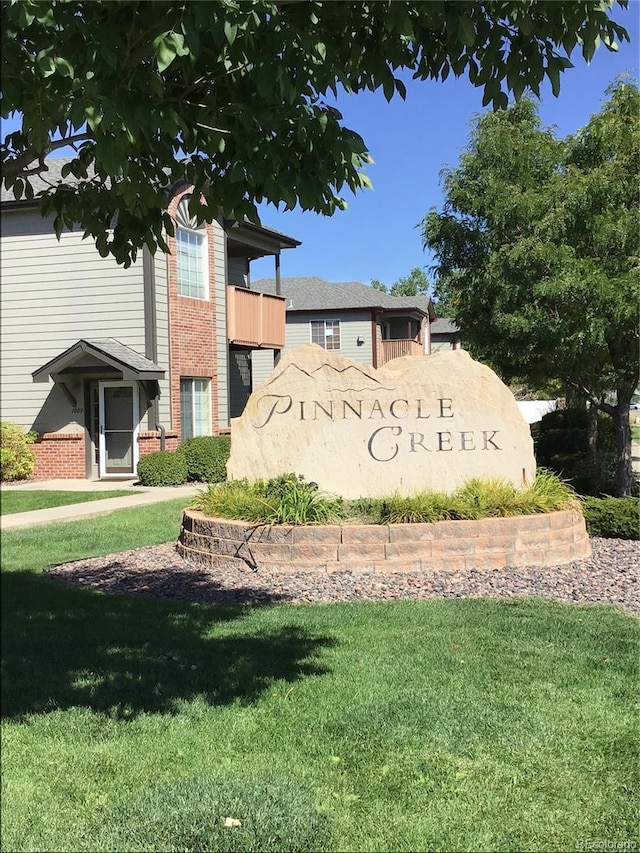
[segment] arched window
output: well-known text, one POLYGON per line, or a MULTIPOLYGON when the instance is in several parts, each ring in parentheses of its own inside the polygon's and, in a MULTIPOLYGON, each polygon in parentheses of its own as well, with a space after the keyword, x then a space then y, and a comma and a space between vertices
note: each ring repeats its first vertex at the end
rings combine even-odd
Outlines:
POLYGON ((205 224, 198 226, 195 218, 191 217, 188 208, 190 195, 186 195, 181 200, 178 206, 176 216, 176 253, 177 285, 178 295, 201 299, 208 299, 208 292, 207 236, 205 224))

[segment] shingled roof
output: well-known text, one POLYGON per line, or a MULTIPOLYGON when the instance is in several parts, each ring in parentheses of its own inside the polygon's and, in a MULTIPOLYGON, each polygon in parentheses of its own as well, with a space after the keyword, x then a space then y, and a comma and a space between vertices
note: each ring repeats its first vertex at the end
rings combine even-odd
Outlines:
MULTIPOLYGON (((436 316, 429 296, 420 295, 413 297, 397 297, 370 287, 359 282, 347 282, 335 283, 326 281, 318 277, 286 277, 281 280, 281 294, 288 299, 287 312, 351 309, 363 308, 393 311, 417 311, 425 315, 436 316)), ((251 283, 251 288, 273 296, 276 292, 276 279, 261 279, 251 283)))

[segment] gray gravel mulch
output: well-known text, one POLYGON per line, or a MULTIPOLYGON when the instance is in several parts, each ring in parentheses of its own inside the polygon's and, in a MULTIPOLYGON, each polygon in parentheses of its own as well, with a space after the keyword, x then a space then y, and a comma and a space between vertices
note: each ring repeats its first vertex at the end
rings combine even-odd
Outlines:
POLYGON ((426 599, 530 596, 572 602, 594 602, 611 604, 640 615, 639 586, 640 542, 593 538, 591 558, 555 567, 528 567, 513 569, 453 571, 447 569, 408 573, 354 573, 347 571, 327 575, 307 572, 277 573, 258 568, 255 572, 209 570, 189 565, 178 555, 173 544, 144 548, 47 567, 45 571, 52 578, 109 593, 150 596, 210 604, 242 604, 276 602, 307 603, 314 602, 407 599, 426 599))

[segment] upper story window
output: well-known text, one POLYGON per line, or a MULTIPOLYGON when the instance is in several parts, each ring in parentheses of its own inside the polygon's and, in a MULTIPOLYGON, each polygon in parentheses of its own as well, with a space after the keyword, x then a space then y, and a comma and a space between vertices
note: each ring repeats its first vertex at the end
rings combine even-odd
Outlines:
POLYGON ((328 321, 322 320, 310 321, 311 331, 311 342, 320 346, 324 349, 332 351, 339 350, 341 346, 340 333, 340 320, 334 320, 328 321))
POLYGON ((190 196, 186 196, 179 203, 177 212, 176 247, 177 289, 179 295, 201 299, 208 299, 208 292, 207 238, 205 226, 197 227, 195 221, 189 216, 188 203, 190 196))

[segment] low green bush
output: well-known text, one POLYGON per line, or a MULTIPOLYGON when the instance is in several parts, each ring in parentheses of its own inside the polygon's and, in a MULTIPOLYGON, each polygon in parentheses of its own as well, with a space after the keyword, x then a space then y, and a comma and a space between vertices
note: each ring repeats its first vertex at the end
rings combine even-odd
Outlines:
POLYGON ((640 540, 640 498, 631 497, 625 498, 616 498, 612 497, 600 498, 589 497, 582 500, 582 506, 589 535, 595 537, 640 540))
POLYGON ((140 459, 137 468, 137 472, 140 483, 145 486, 156 487, 171 486, 184 484, 187 480, 187 464, 184 452, 179 449, 175 451, 160 451, 149 454, 140 459))
POLYGON ((307 483, 303 477, 290 473, 266 481, 259 480, 249 483, 245 480, 227 482, 211 487, 195 499, 192 506, 213 517, 217 516, 268 524, 330 523, 339 520, 344 515, 344 503, 340 498, 320 491, 315 483, 307 483))
POLYGON ((329 849, 331 842, 331 826, 328 818, 317 811, 308 792, 287 778, 272 776, 260 778, 219 777, 179 780, 152 789, 134 802, 126 800, 108 810, 98 831, 101 849, 125 851, 215 851, 221 853, 271 853, 277 851, 296 851, 303 853, 329 849))
MULTIPOLYGON (((549 469, 568 482, 579 494, 597 496, 612 494, 615 490, 617 471, 615 426, 612 418, 604 413, 598 413, 597 449, 594 459, 589 459, 587 435, 589 416, 585 408, 571 408, 546 414, 531 432, 534 437, 536 458, 539 466, 549 469)), ((640 493, 638 479, 634 476, 632 494, 640 493)))
POLYGON ((32 475, 35 467, 35 451, 29 445, 35 441, 36 437, 35 433, 27 432, 19 425, 9 422, 1 422, 0 427, 0 481, 13 481, 27 478, 32 475))
POLYGON ((290 473, 267 481, 231 481, 210 488, 194 500, 192 506, 208 515, 269 524, 336 523, 345 519, 374 524, 432 522, 443 520, 514 516, 555 511, 578 505, 574 491, 550 472, 540 470, 534 482, 528 489, 517 489, 511 484, 498 480, 471 480, 455 493, 425 492, 406 497, 396 495, 377 499, 362 498, 346 503, 341 498, 321 492, 314 483, 306 483, 303 477, 290 473))
POLYGON ((186 457, 188 480, 211 483, 223 482, 226 478, 226 465, 230 452, 230 435, 225 435, 195 437, 185 440, 180 446, 186 457))

